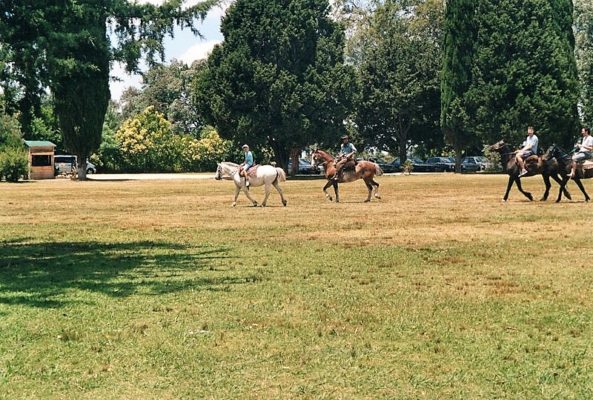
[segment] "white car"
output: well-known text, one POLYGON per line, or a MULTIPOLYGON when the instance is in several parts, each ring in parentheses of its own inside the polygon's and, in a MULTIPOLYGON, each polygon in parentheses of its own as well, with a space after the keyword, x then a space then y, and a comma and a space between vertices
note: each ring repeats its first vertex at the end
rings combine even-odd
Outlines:
MULTIPOLYGON (((54 155, 54 166, 56 175, 67 175, 72 173, 77 167, 77 156, 73 155, 54 155)), ((87 161, 86 172, 88 174, 92 174, 96 173, 96 169, 95 165, 87 161)))

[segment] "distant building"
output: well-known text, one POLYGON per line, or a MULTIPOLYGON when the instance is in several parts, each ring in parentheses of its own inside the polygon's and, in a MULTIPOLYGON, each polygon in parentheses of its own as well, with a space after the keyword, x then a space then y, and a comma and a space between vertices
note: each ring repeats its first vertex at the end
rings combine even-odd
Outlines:
POLYGON ((29 179, 35 180, 48 179, 54 179, 55 175, 54 168, 54 154, 56 145, 48 141, 24 141, 24 142, 28 149, 29 157, 29 179))

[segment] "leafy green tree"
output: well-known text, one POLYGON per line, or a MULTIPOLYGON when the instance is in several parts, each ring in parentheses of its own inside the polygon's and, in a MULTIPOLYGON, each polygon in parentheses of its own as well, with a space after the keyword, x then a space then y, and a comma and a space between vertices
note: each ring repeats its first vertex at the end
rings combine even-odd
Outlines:
POLYGON ((179 25, 198 33, 194 26, 195 20, 204 18, 208 10, 219 1, 206 0, 192 6, 184 7, 184 0, 167 0, 160 6, 141 4, 125 0, 32 0, 25 2, 18 0, 4 0, 0 5, 0 39, 11 56, 10 60, 18 72, 16 79, 25 90, 20 102, 25 125, 30 126, 32 111, 38 108, 40 95, 45 85, 49 86, 55 96, 55 109, 64 138, 64 143, 67 149, 79 157, 79 178, 85 179, 87 157, 99 147, 104 118, 110 96, 109 89, 109 64, 113 61, 124 61, 128 71, 137 71, 139 59, 145 56, 150 64, 154 64, 155 58, 164 56, 163 38, 167 35, 172 35, 174 26, 179 25), (112 49, 107 30, 109 23, 117 39, 117 47, 112 49))
POLYGON ((223 44, 216 47, 209 58, 203 73, 199 74, 195 87, 194 98, 198 109, 203 110, 208 123, 214 126, 222 137, 248 143, 255 147, 270 146, 280 166, 286 167, 289 156, 296 162, 301 149, 309 144, 327 141, 334 143, 344 128, 344 120, 350 115, 353 104, 356 80, 353 68, 344 64, 344 35, 342 27, 330 18, 328 0, 237 0, 228 10, 222 22, 223 44))
POLYGON ((497 0, 479 0, 476 14, 478 31, 473 68, 472 84, 465 97, 471 110, 471 127, 484 142, 494 142, 502 137, 511 142, 520 143, 524 138, 527 125, 533 125, 540 134, 540 143, 544 146, 553 142, 566 145, 572 143, 578 132, 579 121, 577 107, 579 94, 577 71, 574 51, 575 45, 573 31, 573 9, 571 0, 508 0, 501 2, 497 0))
POLYGON ((130 88, 124 92, 120 101, 122 105, 122 117, 126 119, 137 115, 147 107, 152 106, 166 117, 173 125, 174 132, 180 134, 190 134, 198 138, 204 125, 200 112, 191 100, 191 88, 193 81, 203 65, 203 61, 195 61, 191 66, 179 61, 175 61, 168 65, 157 65, 147 71, 143 76, 143 83, 141 89, 130 88))
POLYGON ((469 111, 466 96, 472 82, 472 72, 477 34, 476 7, 478 3, 474 0, 448 0, 446 6, 444 24, 443 56, 441 78, 441 127, 444 133, 446 143, 453 147, 456 157, 456 170, 460 172, 461 160, 464 149, 478 140, 471 128, 469 111))
POLYGON ((581 112, 584 123, 588 126, 593 126, 593 3, 589 0, 575 0, 575 22, 576 52, 577 64, 579 73, 580 87, 580 100, 581 112))
POLYGON ((411 140, 417 143, 426 140, 434 145, 443 139, 439 129, 440 101, 439 78, 441 54, 440 44, 441 40, 442 2, 438 0, 390 0, 378 8, 374 15, 369 32, 373 39, 373 45, 367 52, 360 69, 360 77, 362 92, 361 99, 356 118, 356 123, 361 134, 369 144, 378 145, 394 154, 398 154, 402 162, 406 160, 408 146, 411 140))

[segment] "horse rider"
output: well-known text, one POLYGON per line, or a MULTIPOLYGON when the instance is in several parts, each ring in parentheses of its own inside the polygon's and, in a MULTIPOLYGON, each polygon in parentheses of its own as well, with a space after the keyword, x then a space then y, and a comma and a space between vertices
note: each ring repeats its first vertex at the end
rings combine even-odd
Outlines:
POLYGON ((251 167, 253 167, 254 163, 254 157, 247 144, 242 145, 242 149, 244 152, 244 160, 242 164, 240 164, 239 170, 240 176, 244 177, 246 182, 246 186, 249 187, 250 183, 249 184, 248 172, 251 167))
POLYGON ((525 160, 533 155, 537 155, 538 143, 538 138, 535 134, 535 129, 530 125, 527 130, 529 134, 523 144, 523 147, 516 153, 515 158, 516 162, 519 167, 521 171, 519 177, 525 176, 528 172, 525 167, 525 160))
POLYGON ((582 136, 582 140, 580 144, 577 143, 574 147, 579 149, 572 157, 572 168, 569 177, 573 178, 575 175, 577 164, 582 164, 586 160, 591 159, 593 155, 593 136, 591 136, 590 128, 584 127, 581 131, 582 136))
POLYGON ((349 141, 349 135, 345 135, 341 137, 342 142, 335 165, 336 171, 334 175, 333 180, 337 182, 342 178, 343 172, 344 169, 351 168, 356 165, 356 160, 353 158, 357 151, 356 147, 351 143, 349 141))

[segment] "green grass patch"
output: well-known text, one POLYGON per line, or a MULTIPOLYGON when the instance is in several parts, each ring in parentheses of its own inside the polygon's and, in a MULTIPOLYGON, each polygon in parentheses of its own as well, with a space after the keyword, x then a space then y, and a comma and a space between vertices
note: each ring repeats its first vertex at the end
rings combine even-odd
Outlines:
MULTIPOLYGON (((365 189, 362 183, 341 186, 343 204, 326 203, 320 189, 322 181, 293 181, 283 184, 290 205, 284 209, 273 192, 269 208, 250 208, 243 197, 237 209, 231 209, 232 189, 231 182, 41 182, 19 185, 0 184, 0 398, 229 398, 246 399, 307 398, 387 399, 398 398, 589 398, 593 397, 592 327, 593 269, 589 260, 587 220, 591 220, 593 209, 582 203, 528 203, 513 191, 509 204, 500 203, 506 177, 443 175, 382 177, 383 200, 364 205, 365 189)), ((544 187, 535 177, 524 184, 537 196, 544 187)), ((253 189, 258 200, 262 190, 253 189)))

